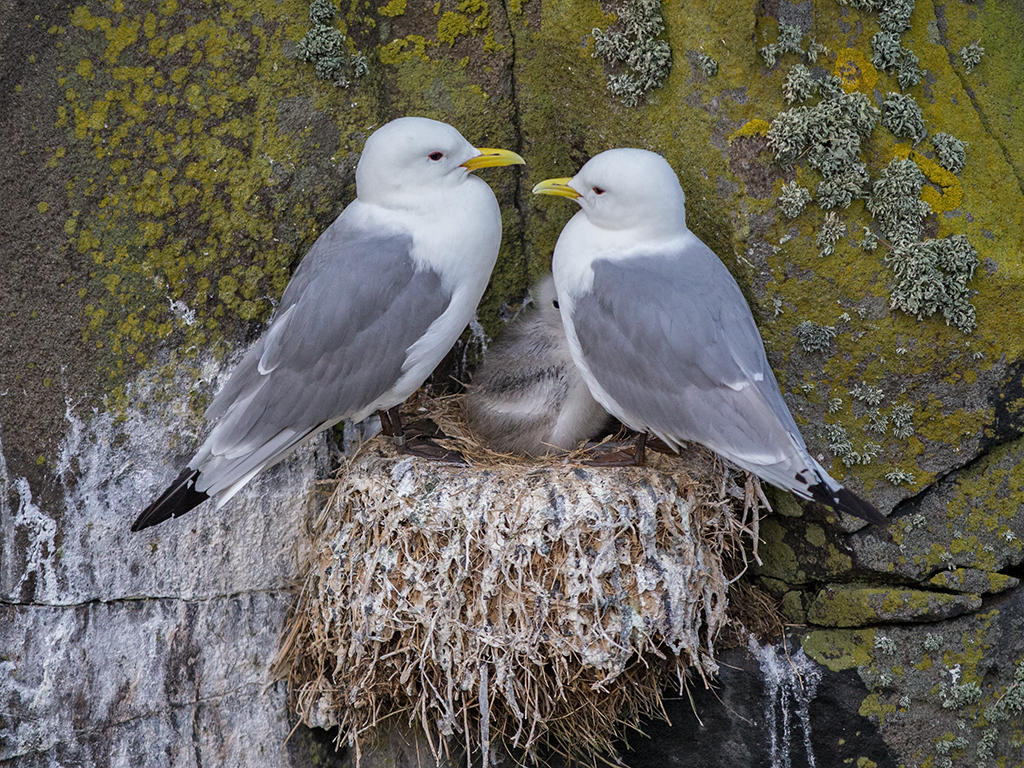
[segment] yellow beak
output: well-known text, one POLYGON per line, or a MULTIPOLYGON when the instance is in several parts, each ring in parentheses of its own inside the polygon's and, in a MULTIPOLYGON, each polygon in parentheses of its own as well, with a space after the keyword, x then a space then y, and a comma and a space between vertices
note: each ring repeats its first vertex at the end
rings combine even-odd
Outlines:
POLYGON ((564 177, 562 178, 554 178, 545 180, 537 184, 532 191, 535 194, 540 194, 565 197, 572 199, 577 199, 583 196, 568 184, 572 177, 564 177))
POLYGON ((524 159, 517 153, 504 149, 477 147, 477 151, 482 153, 466 161, 461 165, 470 171, 474 171, 481 168, 514 165, 525 165, 524 159))

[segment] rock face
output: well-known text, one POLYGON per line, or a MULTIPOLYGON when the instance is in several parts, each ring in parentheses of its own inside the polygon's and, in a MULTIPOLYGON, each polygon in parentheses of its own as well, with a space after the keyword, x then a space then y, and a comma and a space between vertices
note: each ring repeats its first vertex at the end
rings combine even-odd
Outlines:
MULTIPOLYGON (((530 164, 517 173, 488 174, 504 210, 505 236, 496 274, 478 315, 484 331, 496 334, 504 311, 545 268, 568 207, 533 203, 528 190, 540 179, 571 174, 590 155, 615 145, 662 151, 682 176, 690 227, 716 250, 748 294, 784 393, 810 445, 832 472, 896 518, 889 535, 824 518, 782 496, 762 529, 762 567, 753 576, 801 629, 788 638, 792 667, 759 647, 722 674, 719 696, 698 701, 703 730, 684 705, 650 742, 635 737, 627 762, 690 765, 1024 765, 1021 564, 1024 560, 1024 325, 1024 126, 1018 111, 1024 74, 1024 12, 1016 0, 910 0, 655 4, 633 0, 380 2, 347 4, 335 18, 300 1, 82 0, 0 8, 5 51, 0 68, 3 132, 0 304, 0 762, 6 765, 312 765, 340 759, 310 731, 292 737, 284 690, 266 678, 288 606, 314 479, 330 462, 323 444, 269 473, 220 513, 200 510, 139 537, 126 532, 132 517, 196 444, 202 406, 235 355, 259 332, 300 256, 352 195, 354 164, 367 133, 389 118, 409 112, 448 120, 474 142, 516 148, 530 164), (782 722, 790 723, 789 761, 782 750, 782 722)), ((454 353, 448 371, 474 359, 480 332, 454 353)))

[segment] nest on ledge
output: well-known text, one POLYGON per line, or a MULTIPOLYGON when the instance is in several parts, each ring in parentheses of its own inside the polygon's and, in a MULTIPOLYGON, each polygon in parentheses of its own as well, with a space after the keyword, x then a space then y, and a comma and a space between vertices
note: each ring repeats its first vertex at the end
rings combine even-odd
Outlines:
POLYGON ((296 710, 303 722, 314 727, 336 727, 357 754, 385 731, 398 726, 420 728, 439 763, 453 747, 482 752, 484 766, 499 751, 519 761, 551 751, 588 762, 614 754, 614 741, 643 717, 663 715, 662 694, 671 683, 684 693, 690 678, 706 680, 716 672, 716 640, 729 621, 729 589, 756 551, 758 513, 768 507, 757 481, 697 447, 679 457, 649 454, 647 467, 610 468, 581 467, 579 452, 542 461, 498 455, 475 443, 463 422, 457 398, 430 403, 428 411, 471 465, 460 467, 398 456, 384 438, 371 441, 340 470, 334 492, 313 525, 313 541, 300 592, 275 667, 289 681, 296 710))

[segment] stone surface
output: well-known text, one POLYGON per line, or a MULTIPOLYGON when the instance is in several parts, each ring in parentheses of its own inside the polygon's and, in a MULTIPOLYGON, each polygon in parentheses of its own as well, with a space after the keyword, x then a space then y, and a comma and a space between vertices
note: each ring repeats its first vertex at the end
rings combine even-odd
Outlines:
MULTIPOLYGON (((347 4, 337 22, 351 54, 366 54, 370 72, 343 88, 321 80, 296 51, 310 24, 305 1, 83 0, 65 3, 0 5, 2 135, 0 232, 5 250, 0 285, 0 631, 0 763, 15 765, 312 765, 339 758, 308 733, 281 744, 291 727, 281 688, 264 689, 307 512, 303 500, 327 454, 321 448, 265 475, 246 495, 219 512, 200 510, 138 538, 125 526, 195 444, 203 404, 234 356, 259 332, 300 256, 352 195, 354 165, 366 135, 384 120, 407 112, 447 119, 475 142, 515 148, 530 162, 523 171, 488 174, 504 210, 506 240, 479 320, 489 334, 546 264, 570 204, 532 199, 528 189, 542 178, 571 174, 590 154, 620 144, 662 151, 681 174, 691 227, 721 255, 750 300, 782 388, 812 450, 839 476, 896 518, 889 534, 856 527, 776 495, 777 516, 763 523, 759 581, 797 622, 825 620, 810 609, 817 594, 858 584, 966 606, 964 615, 917 626, 889 625, 891 614, 867 611, 850 630, 810 626, 802 647, 822 679, 808 705, 811 750, 796 729, 791 765, 1022 765, 1021 733, 997 717, 1016 699, 1024 546, 1024 329, 1013 309, 1024 305, 1024 128, 1017 107, 1024 98, 1024 11, 1017 0, 917 0, 901 43, 918 57, 925 78, 907 89, 921 107, 927 133, 945 132, 967 142, 965 168, 953 175, 937 165, 929 137, 913 147, 879 126, 864 140, 860 156, 873 180, 893 158, 910 158, 925 176, 926 236, 967 235, 980 262, 968 285, 978 320, 973 333, 890 309, 894 279, 883 244, 871 252, 858 245, 872 218, 862 199, 837 212, 847 232, 824 257, 815 241, 826 212, 813 202, 791 221, 775 203, 784 181, 816 191, 820 176, 801 159, 788 169, 776 164, 764 134, 786 104, 782 86, 800 54, 782 53, 770 69, 756 51, 779 40, 781 21, 828 47, 810 69, 835 73, 877 105, 900 85, 870 62, 879 16, 828 0, 661 4, 673 64, 664 83, 633 109, 611 97, 591 30, 612 28, 627 0, 443 0, 437 5, 399 0, 347 4), (834 331, 826 345, 805 349, 795 329, 807 322, 834 331), (986 53, 969 73, 957 51, 978 39, 986 53), (699 71, 699 53, 719 62, 715 77, 699 71)), ((634 739, 631 760, 689 765, 786 765, 766 729, 751 732, 769 677, 763 655, 722 673, 723 708, 701 732, 683 702, 654 743, 634 739)), ((445 371, 460 370, 481 349, 479 329, 453 355, 445 371)), ((414 755, 383 749, 383 762, 412 764, 414 755)), ((793 696, 790 723, 803 705, 793 696)))

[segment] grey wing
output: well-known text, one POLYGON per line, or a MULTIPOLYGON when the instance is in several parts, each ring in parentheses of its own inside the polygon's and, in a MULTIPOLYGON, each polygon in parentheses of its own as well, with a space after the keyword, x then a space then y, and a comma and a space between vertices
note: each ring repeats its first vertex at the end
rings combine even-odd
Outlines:
POLYGON ((297 270, 284 295, 275 320, 244 357, 207 411, 207 417, 220 419, 190 465, 202 472, 197 488, 213 496, 272 461, 318 428, 358 413, 390 389, 401 376, 408 349, 446 309, 451 299, 437 272, 417 266, 410 255, 411 239, 408 235, 383 235, 357 230, 339 219, 318 239, 297 270))
POLYGON ((803 450, 803 440, 783 400, 767 360, 760 335, 739 286, 711 250, 694 237, 694 245, 681 253, 647 256, 618 261, 595 260, 593 290, 574 298, 572 319, 584 359, 598 383, 619 406, 616 415, 637 428, 646 429, 672 442, 696 440, 748 468, 785 463, 794 456, 794 444, 803 450))

